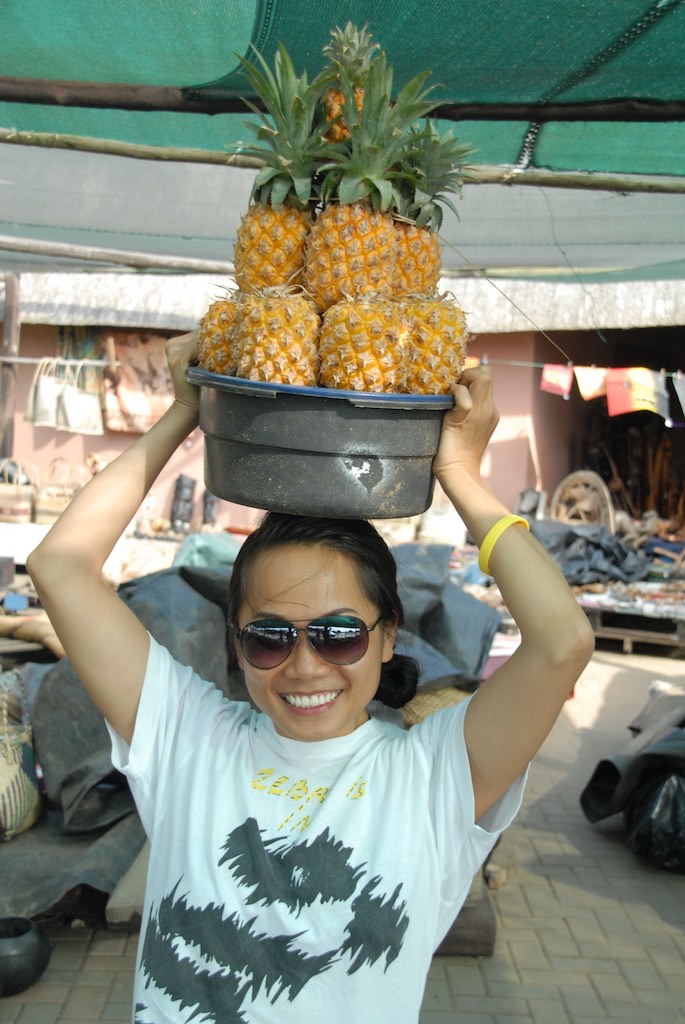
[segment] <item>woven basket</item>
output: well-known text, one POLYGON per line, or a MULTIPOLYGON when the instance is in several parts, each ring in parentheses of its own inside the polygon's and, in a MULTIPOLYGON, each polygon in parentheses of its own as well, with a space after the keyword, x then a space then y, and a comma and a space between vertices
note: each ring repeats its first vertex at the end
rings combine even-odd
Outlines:
POLYGON ((25 465, 15 460, 8 459, 4 461, 0 469, 0 522, 17 523, 22 524, 31 522, 34 496, 34 483, 22 483, 22 479, 35 480, 34 472, 29 470, 25 465))
POLYGON ((72 466, 68 460, 63 458, 56 458, 50 463, 44 483, 36 487, 34 499, 33 520, 36 524, 49 525, 54 523, 68 505, 73 497, 87 480, 87 471, 83 468, 72 466))
POLYGON ((42 801, 36 774, 32 732, 29 720, 28 709, 20 675, 15 671, 4 678, 0 695, 0 840, 6 841, 33 826, 41 815, 42 801), (8 712, 11 684, 15 679, 21 690, 22 723, 18 725, 10 723, 8 712))

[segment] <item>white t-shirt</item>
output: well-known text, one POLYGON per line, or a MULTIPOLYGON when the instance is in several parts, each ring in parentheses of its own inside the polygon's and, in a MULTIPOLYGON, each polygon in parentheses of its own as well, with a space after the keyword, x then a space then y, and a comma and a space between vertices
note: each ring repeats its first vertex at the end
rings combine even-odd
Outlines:
POLYGON ((431 956, 463 905, 476 871, 520 806, 523 778, 476 826, 470 770, 462 732, 467 702, 438 713, 409 731, 372 719, 347 736, 309 744, 279 736, 270 719, 244 703, 230 701, 151 639, 151 650, 131 748, 112 729, 113 763, 128 777, 151 847, 134 1001, 136 1024, 195 1022, 262 1024, 416 1023, 431 956))

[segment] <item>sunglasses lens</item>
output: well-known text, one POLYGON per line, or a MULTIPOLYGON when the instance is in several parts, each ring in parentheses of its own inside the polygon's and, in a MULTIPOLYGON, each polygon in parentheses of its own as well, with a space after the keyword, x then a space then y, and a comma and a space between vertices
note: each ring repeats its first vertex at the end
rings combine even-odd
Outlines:
POLYGON ((240 637, 241 648, 244 656, 249 663, 255 667, 264 669, 276 667, 288 657, 294 647, 297 635, 295 629, 287 623, 264 621, 249 624, 241 630, 240 637))
POLYGON ((351 664, 361 659, 368 649, 368 631, 364 622, 356 617, 344 616, 333 616, 310 623, 307 629, 308 638, 315 651, 329 663, 342 665, 351 664))

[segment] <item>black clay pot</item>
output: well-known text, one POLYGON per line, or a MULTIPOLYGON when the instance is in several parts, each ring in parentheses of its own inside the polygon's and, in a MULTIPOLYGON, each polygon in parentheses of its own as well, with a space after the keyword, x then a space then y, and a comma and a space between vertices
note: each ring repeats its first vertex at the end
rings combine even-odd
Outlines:
POLYGON ((51 949, 47 936, 38 924, 28 919, 18 917, 0 918, 0 997, 15 995, 30 987, 41 977, 47 966, 50 959, 51 949))

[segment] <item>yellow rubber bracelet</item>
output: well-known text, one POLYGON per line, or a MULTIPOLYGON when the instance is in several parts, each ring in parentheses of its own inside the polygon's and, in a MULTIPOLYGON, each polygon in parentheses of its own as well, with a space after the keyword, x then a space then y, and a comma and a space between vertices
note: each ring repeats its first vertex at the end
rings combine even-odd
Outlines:
POLYGON ((511 526, 515 524, 519 524, 523 526, 528 530, 529 526, 528 522, 523 518, 514 514, 509 514, 498 520, 491 528, 486 535, 480 547, 478 562, 479 567, 482 572, 491 576, 490 567, 490 558, 497 542, 501 535, 511 526))

